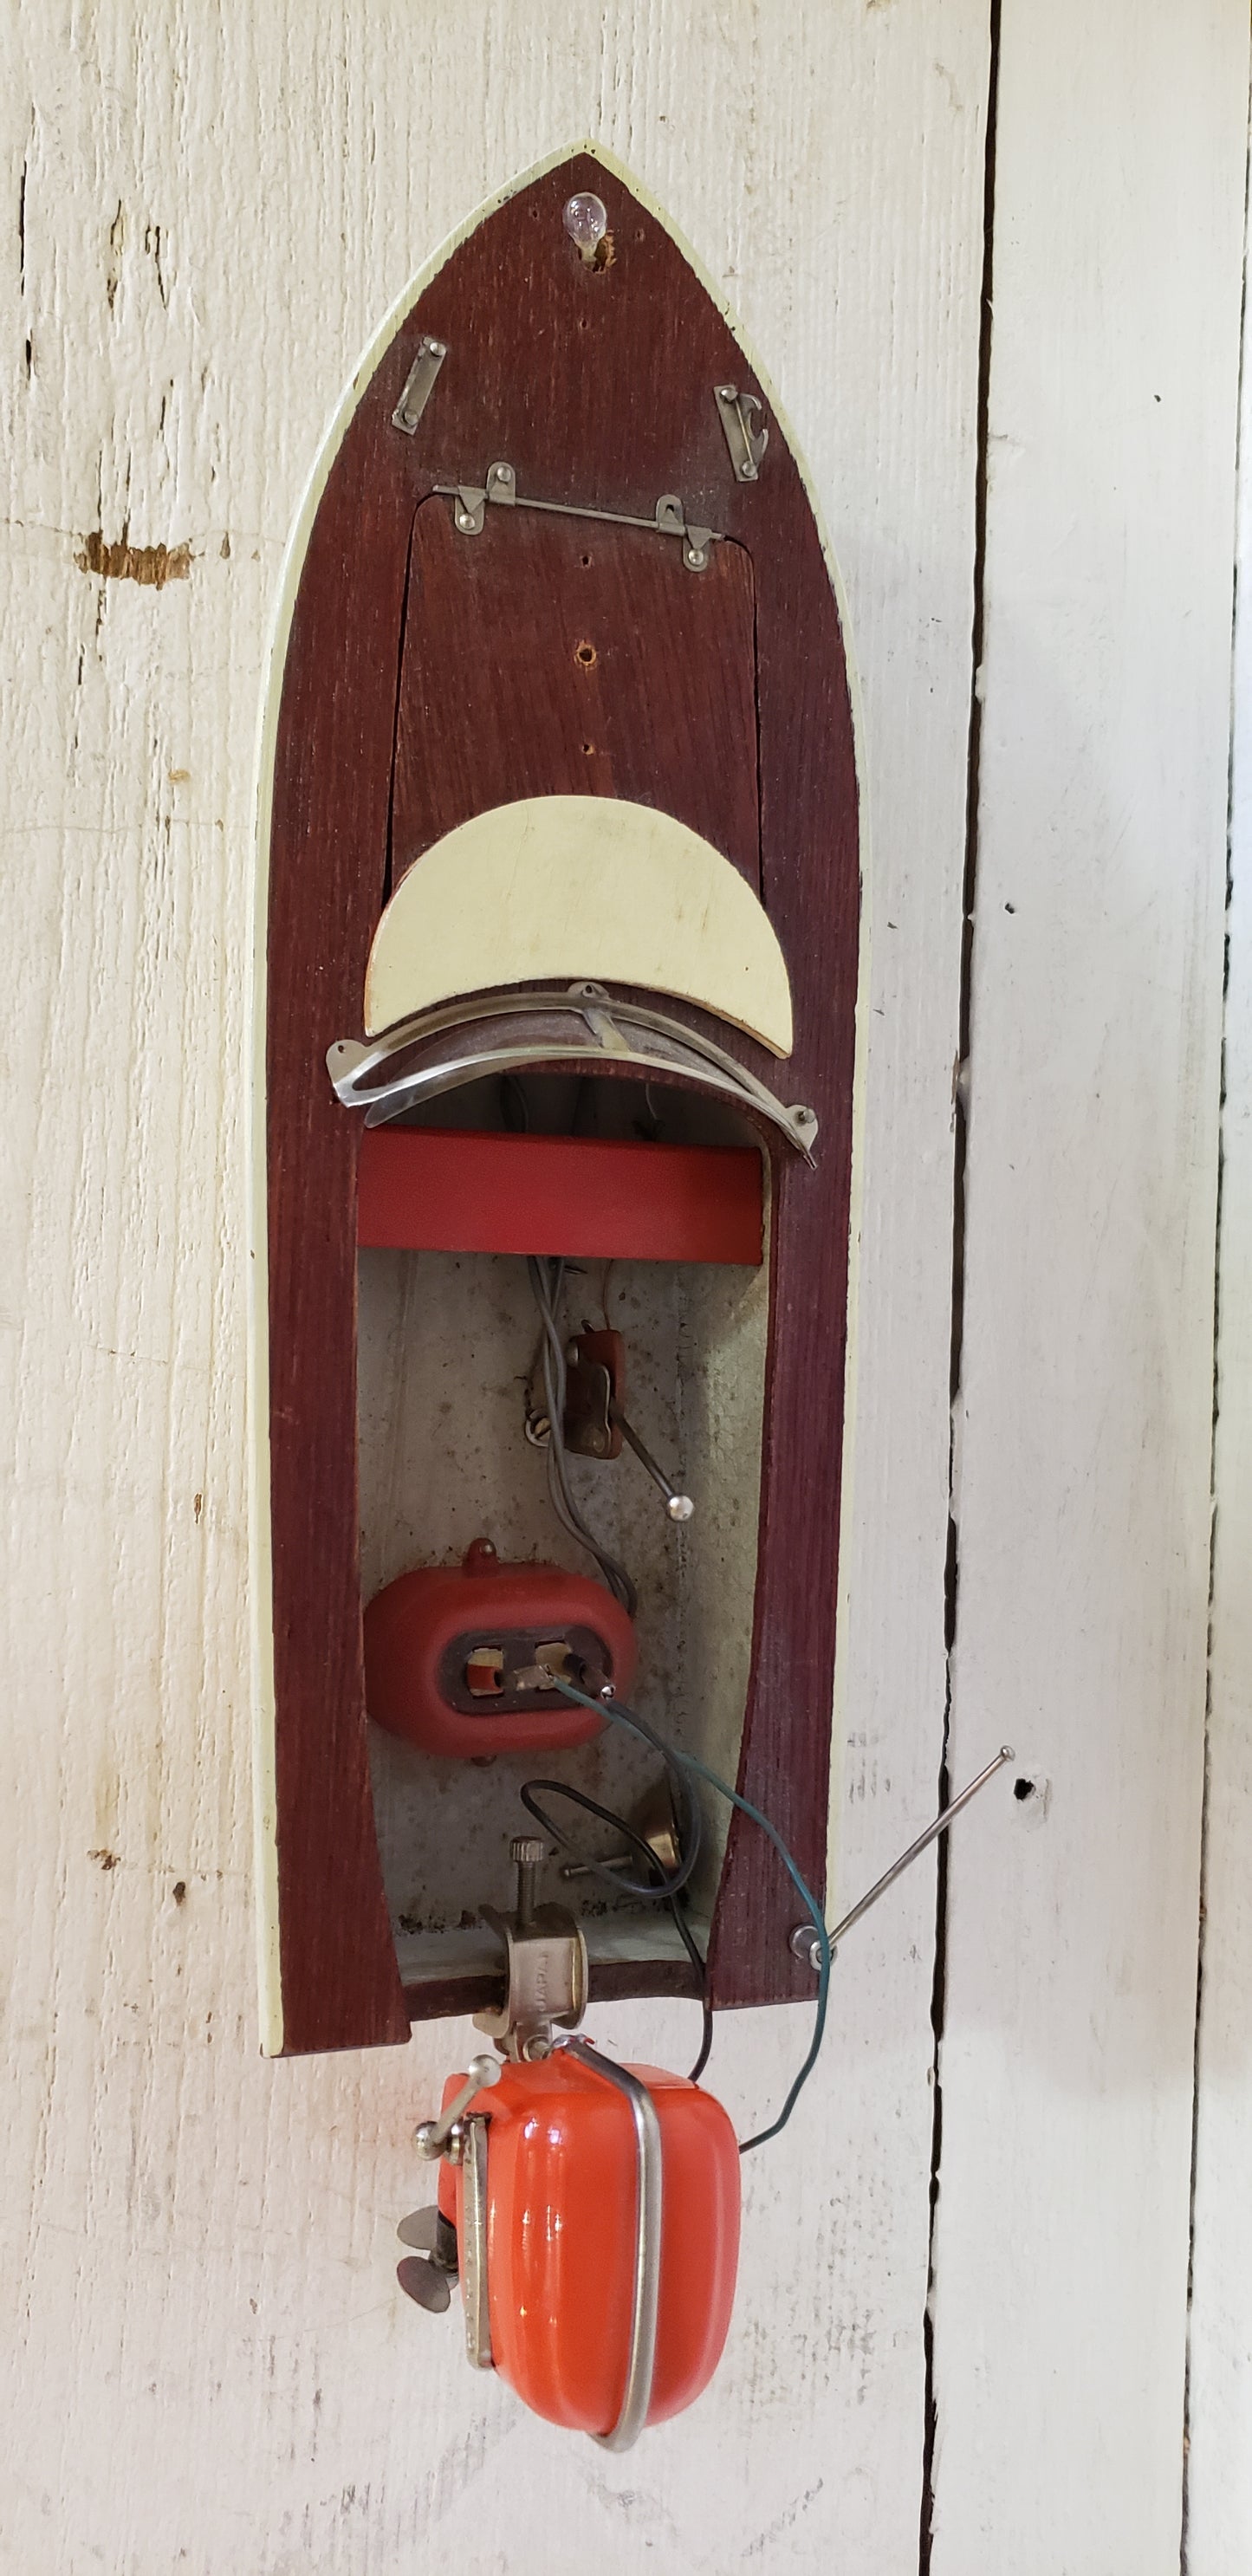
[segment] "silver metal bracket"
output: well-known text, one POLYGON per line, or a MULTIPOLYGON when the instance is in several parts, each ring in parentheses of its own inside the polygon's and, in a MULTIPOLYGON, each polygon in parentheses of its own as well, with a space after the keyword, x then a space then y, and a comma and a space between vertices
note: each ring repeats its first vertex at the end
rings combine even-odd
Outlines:
POLYGON ((488 2121, 478 2114, 467 2119, 462 2202, 462 2222, 459 2251, 467 2356, 472 2367, 485 2370, 494 2368, 488 2297, 487 2253, 488 2215, 487 2190, 488 2121))
POLYGON ((368 1042, 343 1038, 327 1049, 327 1067, 336 1096, 345 1107, 365 1110, 367 1126, 377 1125, 483 1074, 525 1070, 530 1063, 548 1065, 555 1055, 583 1060, 604 1056, 653 1076, 672 1062, 664 1042, 676 1042, 690 1053, 694 1078, 740 1107, 759 1111, 811 1163, 818 1130, 817 1114, 807 1104, 785 1104, 739 1062, 688 1025, 631 1002, 612 1000, 601 985, 581 980, 561 988, 497 994, 432 1007, 368 1042), (482 1023, 524 1012, 560 1011, 587 1029, 590 1043, 565 1046, 546 1037, 459 1048, 454 1034, 467 1019, 482 1023), (415 1044, 447 1032, 449 1054, 416 1071, 405 1060, 415 1044))
POLYGON ((488 504, 525 508, 602 523, 632 527, 681 539, 684 564, 694 573, 708 569, 712 544, 720 541, 719 532, 688 523, 680 496, 663 493, 651 519, 568 503, 539 500, 519 493, 514 466, 502 461, 490 465, 484 486, 435 485, 436 492, 454 501, 453 520, 459 533, 470 536, 482 533, 488 504))
POLYGON ((411 367, 399 402, 392 416, 393 426, 410 436, 415 433, 447 353, 447 344, 424 334, 418 344, 417 354, 411 367))
POLYGON ((758 396, 739 392, 733 385, 718 385, 713 390, 736 479, 741 482, 756 482, 769 435, 768 427, 763 420, 763 404, 758 396))
POLYGON ((518 1873, 518 1900, 515 1914, 510 1917, 491 1907, 482 1908, 482 1919, 497 1933, 505 1948, 507 1983, 503 2006, 476 2014, 474 2026, 488 2034, 511 2060, 527 2061, 550 2053, 554 2023, 568 2029, 576 2026, 585 2011, 588 1992, 588 1963, 585 1939, 573 1915, 560 1906, 535 1904, 536 1875, 547 1854, 540 1839, 516 1836, 509 1849, 518 1873))

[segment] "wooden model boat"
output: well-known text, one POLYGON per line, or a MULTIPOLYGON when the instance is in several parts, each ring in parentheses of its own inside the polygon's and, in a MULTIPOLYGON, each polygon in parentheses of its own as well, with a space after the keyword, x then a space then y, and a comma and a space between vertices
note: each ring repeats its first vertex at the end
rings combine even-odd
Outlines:
MULTIPOLYGON (((639 1704, 766 1810, 819 1895, 824 1886, 831 1759, 858 955, 857 781, 848 682, 833 582, 801 473, 741 347, 685 252, 612 163, 584 152, 542 171, 486 214, 439 262, 358 375, 294 543, 262 790, 255 1269, 258 1815, 264 2045, 288 2053, 404 2040, 412 2020, 491 2005, 501 1980, 478 1907, 498 1892, 523 1764, 510 1752, 481 1763, 377 1740, 372 1784, 362 1645, 362 1598, 415 1564, 455 1566, 476 1539, 514 1560, 587 1566, 545 1515, 542 1461, 521 1436, 530 1339, 523 1254, 568 1260, 570 1331, 626 1332, 651 1448, 679 1438, 696 1517, 676 1529, 630 1462, 590 1468, 589 1516, 637 1538, 639 1704), (608 231, 579 243, 562 218, 570 199, 600 197, 608 231)), ((693 1913, 715 2005, 811 1995, 812 1971, 789 1947, 798 1902, 771 1843, 741 1814, 718 1834, 693 1913)), ((592 1996, 690 1991, 691 1962, 665 1920, 610 1906, 586 1915, 592 1996)), ((558 1757, 567 1778, 625 1793, 630 1748, 583 1743, 558 1757)))

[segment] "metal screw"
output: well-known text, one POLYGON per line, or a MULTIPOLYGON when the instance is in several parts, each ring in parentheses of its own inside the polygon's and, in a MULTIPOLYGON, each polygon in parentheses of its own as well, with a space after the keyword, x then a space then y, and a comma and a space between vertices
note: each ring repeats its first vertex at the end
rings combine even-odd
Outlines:
POLYGON ((533 1924, 536 1900, 538 1872, 547 1856, 545 1843, 537 1837, 517 1836, 510 1841, 510 1857, 517 1869, 517 1929, 519 1933, 529 1930, 533 1924))

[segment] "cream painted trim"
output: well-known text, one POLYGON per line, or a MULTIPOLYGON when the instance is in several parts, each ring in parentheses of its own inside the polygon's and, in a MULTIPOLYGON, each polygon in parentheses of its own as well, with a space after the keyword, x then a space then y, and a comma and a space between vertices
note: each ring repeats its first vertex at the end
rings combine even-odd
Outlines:
POLYGON ((535 980, 585 977, 647 988, 686 999, 750 1032, 781 1057, 792 1051, 792 1011, 786 964, 767 914, 745 879, 708 841, 671 815, 633 802, 598 796, 558 795, 525 799, 487 810, 449 832, 408 869, 379 921, 367 967, 363 1026, 370 1038, 453 996, 535 980))
MULTIPOLYGON (((267 1195, 265 1137, 266 943, 273 778, 281 692, 293 611, 313 522, 339 448, 373 374, 415 303, 457 248, 491 212, 564 160, 585 152, 629 188, 666 230, 710 296, 745 355, 795 463, 815 520, 841 621, 859 779, 866 780, 863 704, 852 650, 848 600, 807 464, 770 377, 734 318, 718 281, 638 176, 604 145, 590 139, 563 144, 499 189, 449 235, 401 292, 362 355, 328 424, 290 532, 278 583, 258 733, 253 928, 245 1086, 252 1100, 248 1131, 248 1196, 250 1208, 248 1418, 254 1772, 254 1833, 261 2041, 266 2054, 282 2050, 283 2030, 279 1950, 269 1450, 267 1195)), ((856 1293, 865 1101, 865 1049, 869 954, 868 895, 869 819, 861 812, 861 923, 849 1289, 842 1528, 849 1529, 851 1436, 856 1378, 856 1293)), ((833 1910, 841 1800, 841 1750, 846 1721, 840 1665, 837 1660, 828 1837, 831 1856, 828 1910, 833 1910)), ((840 1600, 844 1602, 848 1553, 841 1545, 840 1600)))

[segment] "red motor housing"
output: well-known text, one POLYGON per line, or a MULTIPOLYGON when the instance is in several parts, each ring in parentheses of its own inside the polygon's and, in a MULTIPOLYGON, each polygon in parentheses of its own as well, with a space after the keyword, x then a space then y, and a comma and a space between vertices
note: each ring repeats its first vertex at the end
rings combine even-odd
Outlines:
MULTIPOLYGON (((637 2139, 629 2104, 570 2050, 559 2048, 539 2063, 508 2063, 492 2091, 478 2096, 486 2127, 485 2187, 482 2230, 492 2365, 529 2408, 553 2423, 602 2437, 611 2434, 624 2400, 639 2251, 637 2139)), ((659 2125, 662 2195, 654 2366, 644 2421, 654 2425, 689 2406, 711 2379, 727 2337, 735 2288, 740 2228, 740 2157, 733 2127, 722 2105, 696 2084, 650 2065, 624 2069, 647 2090, 659 2125)), ((465 2198, 471 2186, 464 2164, 440 2167, 439 2209, 456 2222, 465 2274, 465 2198)), ((456 2075, 445 2088, 445 2104, 464 2079, 456 2075)))
POLYGON ((546 1676, 559 1671, 580 1687, 610 1681, 618 1695, 629 1691, 636 1665, 635 1633, 629 1615, 603 1585, 550 1563, 500 1563, 489 1540, 476 1540, 459 1567, 417 1567, 383 1588, 364 1612, 366 1698, 369 1714, 388 1731, 431 1753, 466 1757, 560 1749, 587 1741, 599 1732, 603 1720, 545 1683, 546 1676))

